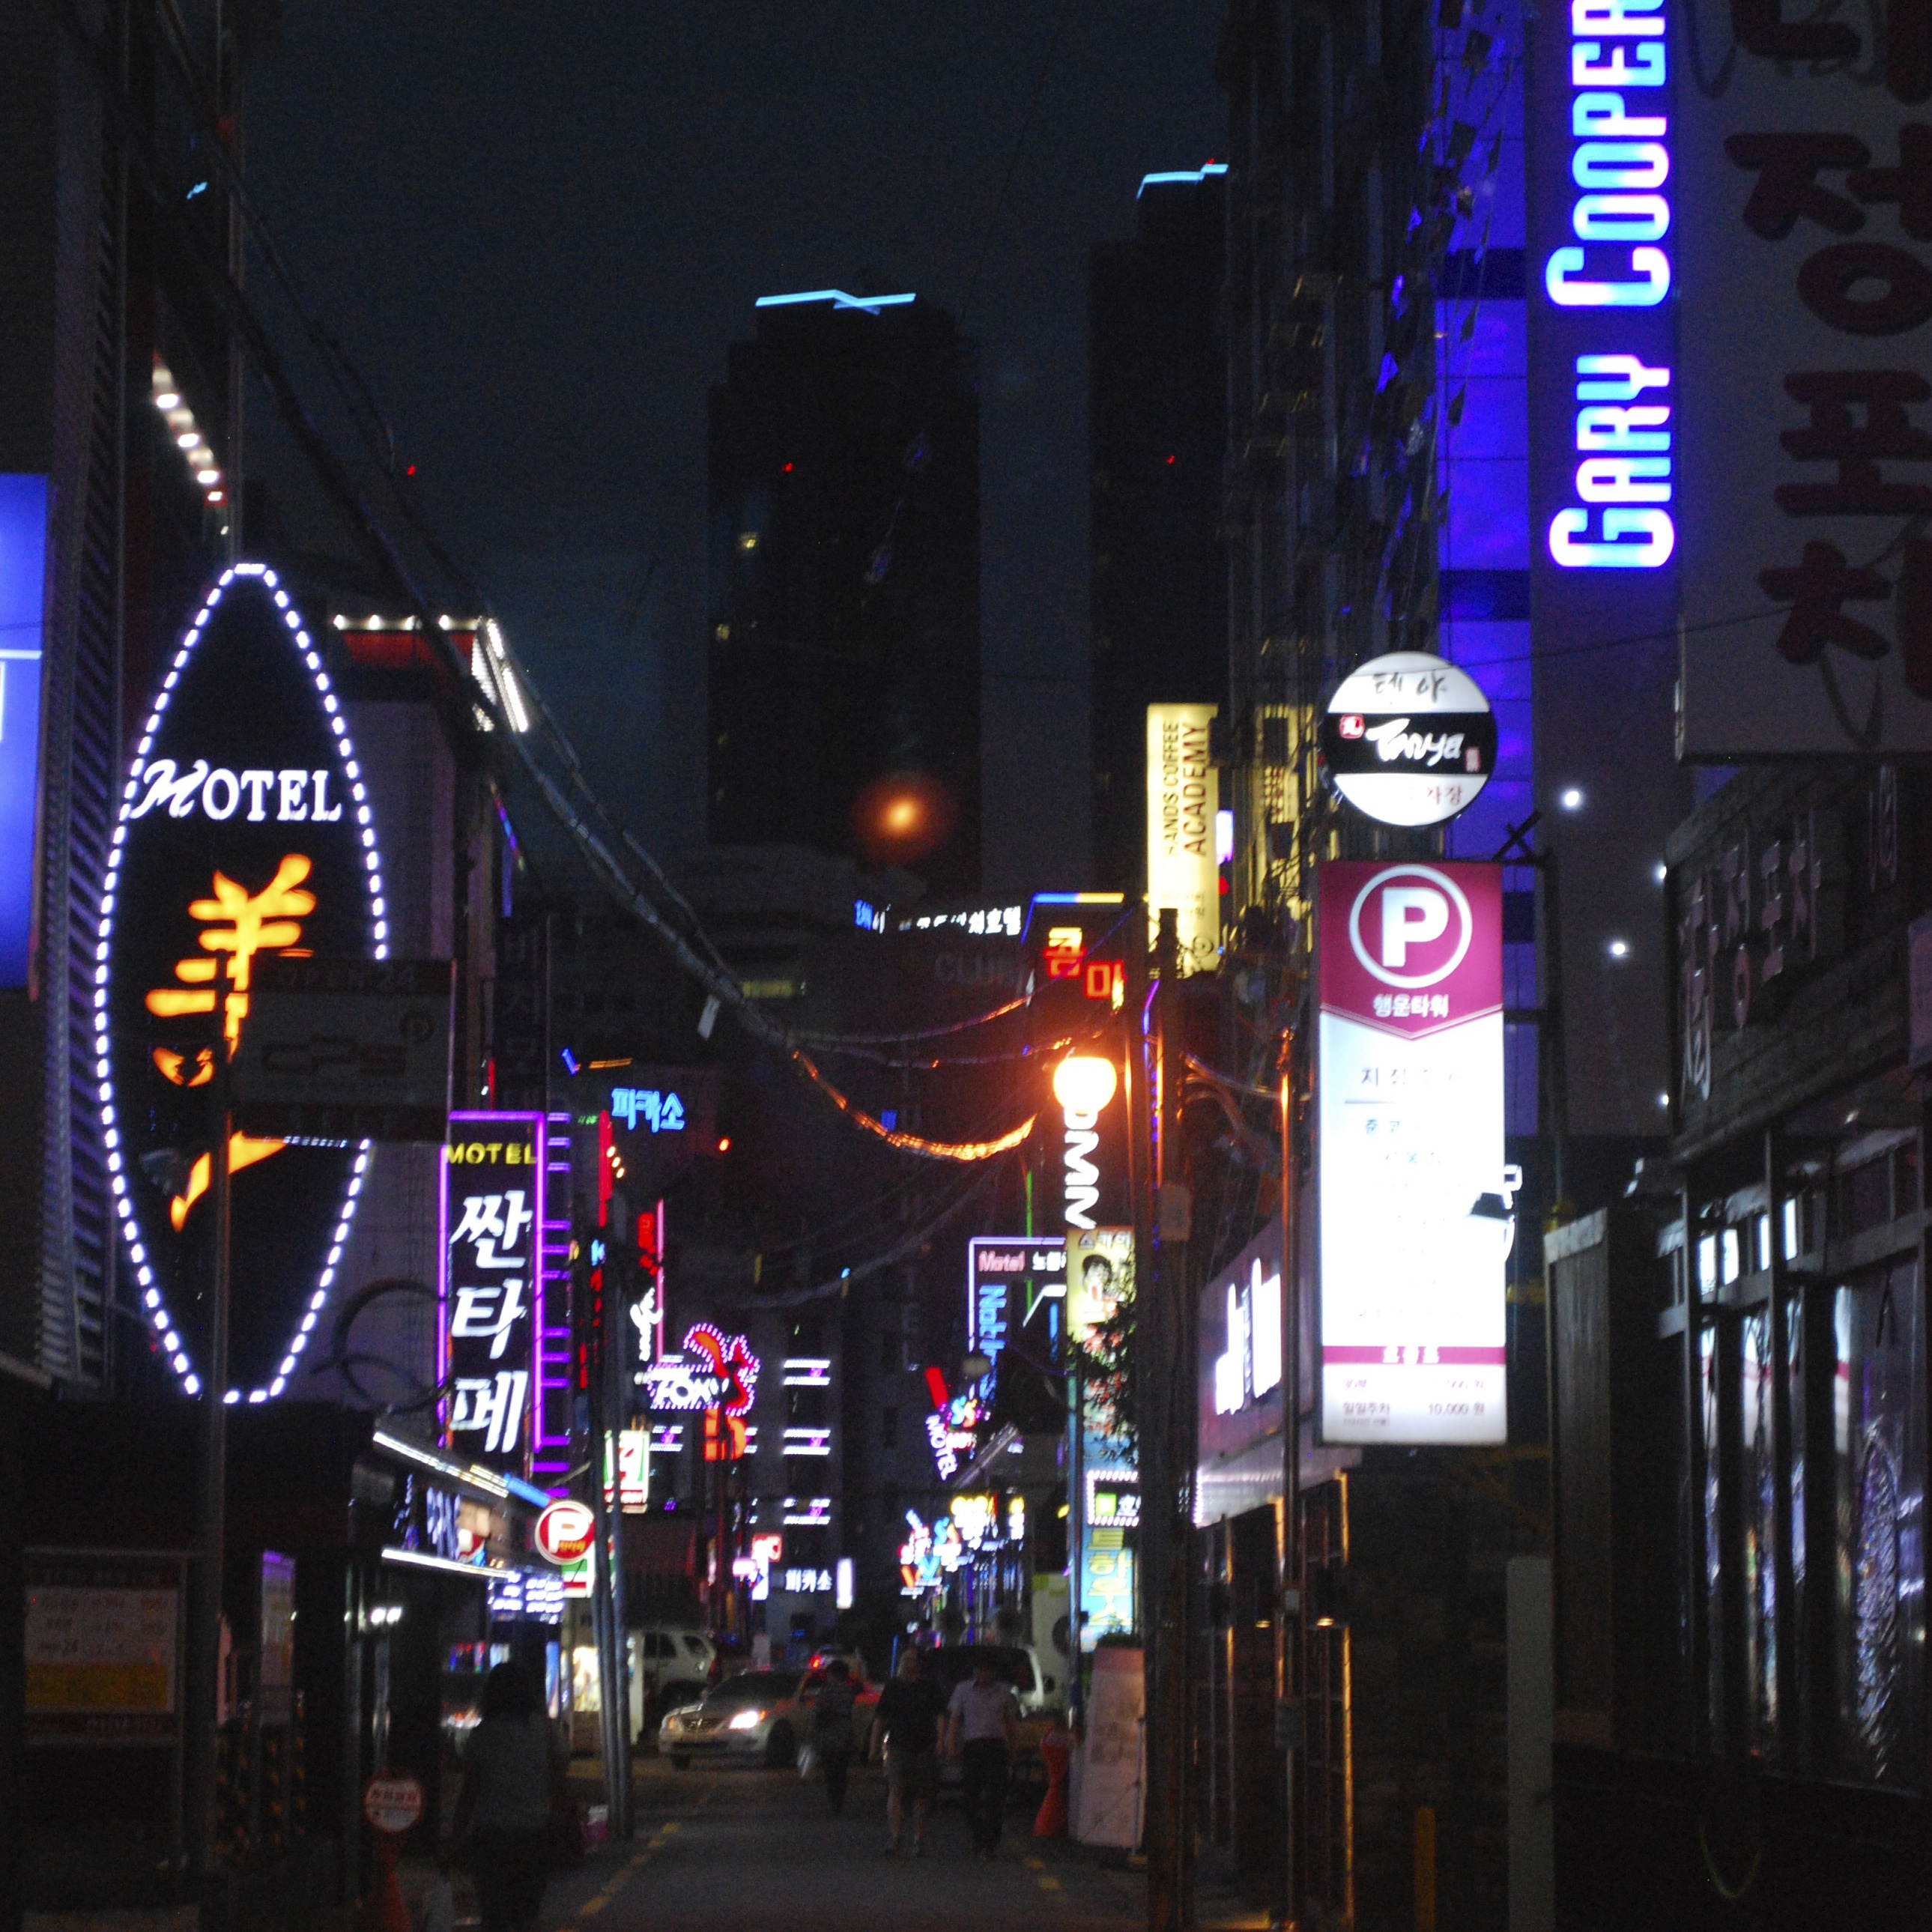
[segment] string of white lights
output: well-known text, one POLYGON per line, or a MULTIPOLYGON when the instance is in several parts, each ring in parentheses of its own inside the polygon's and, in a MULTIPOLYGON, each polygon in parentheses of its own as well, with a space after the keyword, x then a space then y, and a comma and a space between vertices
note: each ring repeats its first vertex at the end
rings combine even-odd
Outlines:
MULTIPOLYGON (((380 853, 368 794, 341 710, 325 665, 275 572, 263 564, 242 562, 223 572, 186 632, 165 676, 137 745, 111 840, 98 932, 94 1006, 99 1100, 110 1184, 146 1316, 185 1394, 198 1395, 202 1383, 159 1284, 124 1161, 114 1082, 110 1005, 116 905, 128 836, 148 755, 181 679, 216 610, 239 580, 270 597, 315 686, 350 790, 369 894, 370 940, 374 958, 387 958, 388 932, 380 853)), ((264 1402, 280 1394, 312 1335, 336 1277, 373 1152, 370 1141, 359 1142, 326 1261, 305 1312, 273 1376, 254 1388, 229 1388, 223 1394, 226 1402, 264 1402)))

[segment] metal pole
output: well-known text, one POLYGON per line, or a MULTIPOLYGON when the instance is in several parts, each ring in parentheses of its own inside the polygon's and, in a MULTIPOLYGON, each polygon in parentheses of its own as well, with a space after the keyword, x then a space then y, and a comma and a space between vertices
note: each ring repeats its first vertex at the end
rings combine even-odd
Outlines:
POLYGON ((616 1457, 608 1398, 612 1360, 621 1354, 614 1315, 619 1304, 617 1260, 619 1234, 627 1208, 621 1196, 613 1197, 610 1223, 603 1230, 604 1247, 598 1330, 592 1342, 596 1356, 589 1380, 591 1453, 589 1477, 596 1551, 592 1576, 593 1625, 596 1634, 600 1695, 600 1741, 606 1788, 608 1829, 614 1838, 624 1836, 628 1807, 628 1754, 622 1748, 628 1724, 620 1654, 622 1633, 616 1625, 617 1587, 614 1579, 616 1555, 605 1481, 607 1472, 615 1477, 616 1457))
POLYGON ((1180 1373, 1188 1360, 1186 1256, 1190 1204, 1179 1177, 1174 1140, 1178 1129, 1180 957, 1175 911, 1160 912, 1156 948, 1156 1062, 1159 1075, 1157 1157, 1149 1175, 1156 1202, 1153 1280, 1142 1316, 1136 1372, 1142 1390, 1145 1652, 1153 1666, 1148 1684, 1148 1789, 1144 1839, 1148 1860, 1148 1932, 1177 1932, 1192 1919, 1185 1850, 1192 1827, 1184 1793, 1187 1656, 1184 1616, 1191 1520, 1180 1505, 1187 1490, 1193 1386, 1180 1373))
POLYGON ((200 1406, 196 1501, 196 1557, 190 1574, 184 1764, 185 1846, 191 1870, 206 1877, 220 1864, 217 1839, 220 1654, 225 1509, 226 1392, 228 1380, 230 1090, 226 1040, 218 1008, 212 1052, 214 1142, 211 1155, 209 1202, 213 1252, 209 1319, 200 1406))
POLYGON ((1280 1678, 1283 1724, 1284 1802, 1281 1919, 1284 1926, 1296 1922, 1298 1908, 1297 1867, 1298 1832, 1297 1762, 1304 1726, 1300 1692, 1300 1648, 1303 1604, 1299 1490, 1301 1340, 1298 1239, 1294 1209, 1296 1168, 1293 1071, 1294 1031, 1291 1027, 1282 1036, 1280 1067, 1280 1120, 1284 1460, 1280 1678))
MULTIPOLYGON (((608 1564, 606 1594, 610 1635, 607 1703, 615 1712, 610 1732, 614 1753, 615 1778, 610 1801, 609 1828, 614 1838, 627 1839, 632 1836, 632 1745, 629 1716, 628 1645, 624 1603, 620 1432, 626 1420, 627 1360, 624 1347, 626 1297, 613 1292, 605 1298, 604 1447, 616 1493, 614 1509, 607 1501, 608 1564)), ((634 1252, 628 1244, 635 1225, 627 1210, 621 1224, 614 1219, 610 1280, 614 1290, 618 1278, 616 1265, 617 1240, 622 1238, 634 1286, 634 1252)))

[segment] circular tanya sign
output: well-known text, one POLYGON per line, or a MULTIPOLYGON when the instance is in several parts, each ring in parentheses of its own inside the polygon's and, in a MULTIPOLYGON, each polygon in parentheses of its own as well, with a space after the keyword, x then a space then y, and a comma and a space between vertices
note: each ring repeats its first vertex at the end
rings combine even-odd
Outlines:
POLYGON ((1481 792, 1495 770, 1497 739, 1496 722, 1481 688, 1466 673, 1432 654, 1404 652, 1376 657, 1349 674, 1331 698, 1321 728, 1321 750, 1328 773, 1343 796, 1370 818, 1393 826, 1420 827, 1444 822, 1465 810, 1481 792))
MULTIPOLYGON (((209 1346, 206 1324, 214 1238, 212 1181, 217 1042, 232 1058, 244 1039, 256 962, 275 955, 382 960, 389 938, 376 830, 362 770, 322 657, 273 571, 246 563, 224 573, 188 628, 163 676, 125 781, 109 856, 95 956, 97 1073, 109 1174, 132 1276, 153 1345, 188 1394, 200 1394, 209 1346)), ((265 1402, 284 1393, 330 1299, 370 1157, 369 1142, 291 1141, 230 1132, 230 1401, 265 1402)))
POLYGON ((423 1786, 415 1776, 409 1774, 385 1772, 372 1777, 365 1786, 362 1800, 364 1816, 374 1830, 389 1836, 400 1836, 412 1830, 424 1816, 424 1804, 423 1786))
POLYGON ((561 1566, 579 1562, 591 1548, 595 1540, 594 1516, 587 1504, 572 1498, 561 1498, 551 1502, 539 1515, 534 1530, 537 1549, 548 1561, 561 1566))

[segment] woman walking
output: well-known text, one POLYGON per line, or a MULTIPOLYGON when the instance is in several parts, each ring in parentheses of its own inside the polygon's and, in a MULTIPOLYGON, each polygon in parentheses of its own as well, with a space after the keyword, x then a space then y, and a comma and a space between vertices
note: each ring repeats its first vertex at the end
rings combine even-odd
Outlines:
POLYGON ((482 1932, 528 1932, 537 1919, 548 1874, 549 1828, 563 1767, 532 1678, 520 1664, 507 1661, 492 1669, 485 1682, 482 1718, 464 1752, 463 1780, 454 1818, 454 1834, 459 1843, 466 1838, 478 1892, 482 1932))

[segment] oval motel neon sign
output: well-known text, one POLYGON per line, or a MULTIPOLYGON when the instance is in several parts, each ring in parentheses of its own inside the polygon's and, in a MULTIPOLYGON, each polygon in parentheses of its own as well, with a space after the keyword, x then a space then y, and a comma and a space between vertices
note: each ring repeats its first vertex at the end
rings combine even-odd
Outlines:
MULTIPOLYGON (((212 1202, 213 1030, 219 1024, 232 1054, 246 1028, 254 962, 273 955, 385 958, 389 934, 375 827, 362 771, 323 660, 273 570, 244 563, 224 573, 185 634, 162 681, 129 771, 113 832, 98 935, 94 1004, 99 1100, 117 1217, 154 1342, 188 1394, 200 1393, 214 1255, 212 1202)), ((302 1142, 231 1135, 230 1383, 224 1399, 262 1402, 280 1394, 293 1376, 333 1290, 370 1158, 370 1143, 302 1142)))

